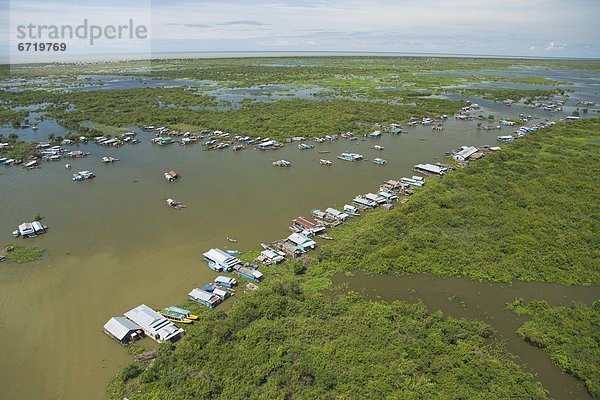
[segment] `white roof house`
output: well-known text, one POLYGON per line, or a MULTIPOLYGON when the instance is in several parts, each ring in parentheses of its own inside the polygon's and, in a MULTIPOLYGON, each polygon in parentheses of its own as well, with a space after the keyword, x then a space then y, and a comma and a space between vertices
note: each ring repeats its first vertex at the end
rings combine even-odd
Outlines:
POLYGON ((198 288, 194 288, 188 295, 188 298, 193 301, 206 306, 210 308, 214 308, 216 306, 220 303, 221 299, 220 297, 212 293, 198 288))
POLYGON ((455 154, 454 154, 453 158, 457 161, 465 161, 479 150, 476 147, 472 146, 466 146, 462 148, 462 150, 455 154))
POLYGON ((237 258, 219 249, 212 249, 202 254, 208 262, 212 262, 220 266, 225 270, 228 271, 232 270, 235 265, 242 264, 241 261, 237 258))
POLYGON ((143 329, 135 323, 124 317, 112 317, 103 327, 104 332, 115 339, 122 343, 126 343, 132 340, 137 335, 136 331, 143 329))
POLYGON ((364 199, 365 198, 368 200, 381 204, 385 203, 386 201, 385 197, 382 196, 378 194, 370 193, 368 193, 364 195, 364 199))
POLYGON ((325 211, 325 212, 338 219, 342 221, 349 219, 349 215, 338 210, 331 208, 327 208, 325 211))
POLYGON ((264 149, 272 147, 278 143, 274 140, 268 140, 268 141, 261 143, 258 146, 259 148, 264 149))
POLYGON ((144 304, 143 304, 123 314, 130 320, 141 327, 147 335, 158 342, 173 341, 181 337, 184 333, 183 329, 177 327, 171 322, 144 304))
POLYGON ((442 175, 446 173, 447 172, 447 168, 432 164, 426 163, 428 164, 418 164, 414 166, 415 170, 422 172, 424 172, 437 175, 442 175))
POLYGON ((281 262, 285 260, 285 257, 271 250, 262 250, 261 254, 272 262, 277 263, 281 262))
POLYGON ((294 244, 299 248, 306 251, 308 249, 314 249, 316 246, 316 242, 309 238, 301 234, 297 233, 294 233, 289 236, 288 236, 287 240, 293 243, 294 244))

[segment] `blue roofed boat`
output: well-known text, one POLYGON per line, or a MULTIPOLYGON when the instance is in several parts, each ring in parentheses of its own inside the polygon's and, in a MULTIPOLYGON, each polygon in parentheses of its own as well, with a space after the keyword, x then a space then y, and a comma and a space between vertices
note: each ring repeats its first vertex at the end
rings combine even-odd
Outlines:
POLYGON ((203 286, 202 290, 209 292, 213 292, 215 288, 216 287, 212 285, 208 285, 208 284, 203 286))

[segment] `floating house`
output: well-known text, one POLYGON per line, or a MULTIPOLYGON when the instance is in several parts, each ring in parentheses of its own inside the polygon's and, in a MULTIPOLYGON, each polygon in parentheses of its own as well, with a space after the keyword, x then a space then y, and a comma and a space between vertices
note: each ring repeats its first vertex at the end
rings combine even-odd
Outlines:
POLYGON ((218 287, 217 287, 213 289, 212 293, 217 296, 221 298, 221 300, 224 300, 231 296, 232 294, 231 292, 218 287))
POLYGON ((222 299, 218 296, 210 292, 201 289, 195 288, 187 295, 190 300, 205 306, 209 308, 214 308, 220 303, 222 299))
POLYGON ((358 161, 363 159, 363 157, 361 154, 355 153, 342 153, 336 157, 338 158, 338 159, 346 161, 358 161))
POLYGON ((230 288, 236 285, 237 283, 236 279, 231 277, 223 276, 218 276, 215 280, 215 284, 226 287, 230 288))
POLYGON ((325 227, 313 221, 303 217, 298 217, 292 221, 293 225, 297 227, 302 230, 306 230, 311 232, 314 234, 321 234, 325 232, 325 227))
POLYGON ((89 171, 85 170, 77 173, 73 174, 73 181, 81 181, 91 179, 95 177, 94 173, 93 173, 89 171))
POLYGON ((285 258, 284 256, 274 251, 268 249, 261 251, 261 255, 263 260, 265 261, 269 264, 277 264, 282 262, 286 259, 285 258))
POLYGON ((400 181, 394 180, 388 180, 383 183, 383 186, 390 190, 397 190, 401 189, 403 185, 402 184, 400 181))
POLYGON ((39 221, 35 221, 30 223, 23 223, 18 226, 18 229, 13 232, 13 236, 16 237, 28 238, 35 237, 40 234, 46 233, 48 227, 44 225, 39 221))
POLYGON ((476 153, 479 152, 477 148, 473 146, 463 146, 461 150, 457 153, 453 155, 453 158, 457 161, 465 161, 467 160, 476 153))
POLYGON ((378 206, 378 203, 374 201, 366 199, 366 198, 359 196, 358 196, 353 199, 353 202, 359 206, 367 208, 374 208, 378 206))
POLYGON ((104 332, 109 336, 123 345, 127 345, 135 340, 142 338, 143 334, 143 329, 137 324, 124 317, 112 317, 103 327, 104 332))
POLYGON ((205 260, 210 268, 217 272, 224 271, 228 272, 234 269, 235 265, 242 265, 241 261, 237 258, 219 249, 212 249, 207 252, 203 254, 205 260))
POLYGON ((421 187, 425 185, 425 181, 423 180, 413 179, 416 177, 411 178, 405 177, 401 178, 401 179, 403 183, 413 186, 421 187))
POLYGON ((177 327, 166 318, 162 316, 144 304, 143 304, 123 314, 128 318, 128 319, 142 328, 146 335, 158 342, 175 341, 184 335, 183 329, 177 327))
POLYGON ((262 150, 266 150, 274 148, 278 143, 274 140, 268 140, 268 141, 260 143, 257 146, 258 149, 262 150))
POLYGON ((316 246, 316 242, 302 234, 298 233, 294 233, 288 236, 287 240, 293 244, 302 251, 306 251, 314 249, 316 246))
POLYGON ((348 213, 351 215, 359 215, 359 210, 355 207, 351 205, 345 204, 344 207, 344 212, 348 213))
POLYGON ((384 191, 381 191, 377 194, 380 196, 384 198, 385 198, 386 201, 390 202, 394 202, 398 200, 399 198, 396 194, 384 191))
POLYGON ((164 136, 166 137, 160 137, 152 139, 151 142, 154 143, 161 145, 167 145, 171 144, 175 142, 173 138, 168 136, 164 136))
POLYGON ((382 204, 386 203, 386 198, 378 194, 370 193, 368 193, 364 195, 364 197, 365 199, 378 203, 376 204, 382 204))
POLYGON ((437 165, 426 163, 428 164, 418 164, 414 166, 414 171, 422 173, 437 176, 441 176, 445 174, 448 170, 448 168, 437 165))
POLYGON ((256 269, 252 268, 244 267, 240 267, 237 271, 238 274, 247 279, 253 280, 258 282, 262 281, 264 277, 262 273, 256 269))
POLYGON ((332 208, 328 208, 324 211, 334 218, 339 220, 341 221, 345 221, 349 219, 350 217, 348 214, 332 208))

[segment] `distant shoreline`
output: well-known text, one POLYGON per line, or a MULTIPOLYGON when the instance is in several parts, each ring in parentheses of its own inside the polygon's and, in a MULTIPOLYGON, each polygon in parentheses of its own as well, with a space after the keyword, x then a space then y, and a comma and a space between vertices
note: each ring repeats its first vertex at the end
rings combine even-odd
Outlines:
POLYGON ((11 58, 4 55, 0 55, 1 65, 11 64, 18 65, 49 63, 60 63, 64 64, 132 61, 158 61, 168 59, 207 59, 230 58, 258 58, 273 57, 282 58, 305 57, 423 57, 458 58, 499 59, 534 60, 589 61, 598 61, 600 58, 554 57, 507 55, 479 54, 433 53, 403 52, 373 52, 351 51, 187 51, 183 52, 162 52, 142 53, 96 54, 85 54, 63 55, 59 58, 52 57, 31 59, 27 57, 11 58))

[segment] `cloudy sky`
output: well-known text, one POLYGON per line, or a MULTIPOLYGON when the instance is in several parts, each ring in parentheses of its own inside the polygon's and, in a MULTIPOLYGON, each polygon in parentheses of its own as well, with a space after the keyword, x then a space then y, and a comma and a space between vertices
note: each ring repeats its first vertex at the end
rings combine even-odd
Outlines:
POLYGON ((4 42, 0 48, 5 54, 17 45, 15 26, 19 24, 78 24, 85 18, 97 25, 119 24, 133 17, 136 23, 149 25, 150 36, 142 42, 99 40, 93 47, 73 44, 70 50, 76 53, 151 51, 155 53, 163 52, 224 51, 329 51, 408 52, 487 55, 600 58, 600 0, 308 0, 202 0, 198 1, 176 0, 155 1, 109 0, 92 2, 65 0, 32 0, 14 1, 1 0, 5 11, 10 15, 11 30, 3 23, 4 42))

